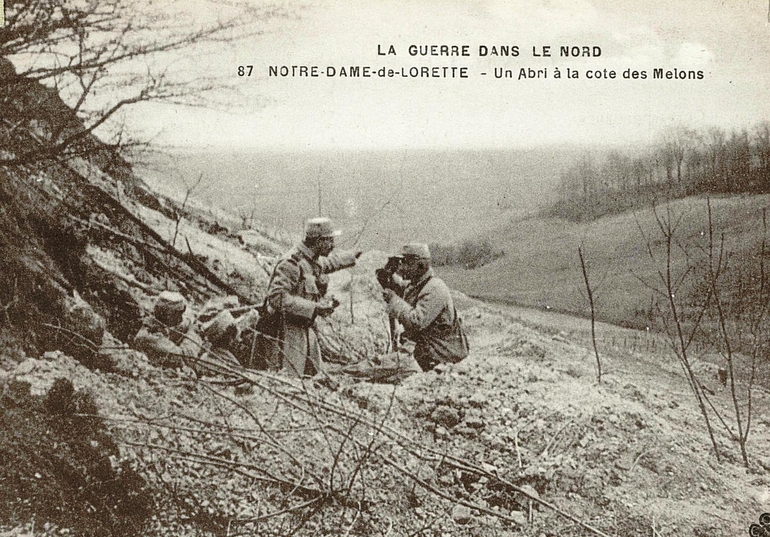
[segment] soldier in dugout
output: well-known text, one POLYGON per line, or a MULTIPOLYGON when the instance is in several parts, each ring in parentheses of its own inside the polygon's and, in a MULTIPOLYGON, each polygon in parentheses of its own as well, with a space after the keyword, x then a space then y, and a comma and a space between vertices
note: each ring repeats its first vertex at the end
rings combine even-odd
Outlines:
POLYGON ((153 310, 152 315, 145 319, 142 327, 134 338, 134 348, 146 354, 152 364, 157 366, 166 367, 181 367, 185 362, 185 358, 197 358, 202 348, 202 339, 195 331, 192 321, 184 315, 187 308, 187 303, 185 299, 179 292, 163 291, 156 299, 153 310))

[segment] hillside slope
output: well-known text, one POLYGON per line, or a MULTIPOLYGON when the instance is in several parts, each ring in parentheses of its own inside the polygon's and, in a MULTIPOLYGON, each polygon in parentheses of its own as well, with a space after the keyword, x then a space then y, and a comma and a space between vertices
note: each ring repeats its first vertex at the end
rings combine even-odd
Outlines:
MULTIPOLYGON (((578 333, 548 327, 458 294, 455 301, 468 326, 472 352, 464 362, 410 377, 397 387, 371 384, 339 375, 336 388, 309 380, 297 381, 221 363, 217 374, 196 373, 189 367, 159 368, 128 345, 159 291, 173 289, 187 296, 194 315, 202 312, 211 298, 249 305, 258 303, 275 258, 284 247, 258 229, 238 234, 233 216, 181 209, 180 204, 153 193, 114 153, 105 160, 48 161, 0 173, 0 305, 0 534, 12 536, 321 535, 532 536, 730 536, 743 533, 770 504, 770 461, 763 449, 770 439, 767 393, 757 394, 748 469, 741 465, 734 444, 720 433, 723 463, 717 464, 678 370, 661 354, 606 352, 604 382, 596 384, 591 354, 578 333)), ((326 357, 341 363, 377 357, 387 343, 387 319, 373 270, 385 263, 384 253, 366 252, 356 267, 333 276, 330 290, 345 305, 319 327, 326 357)), ((723 409, 730 401, 706 375, 714 405, 723 409)))
MULTIPOLYGON (((652 262, 647 251, 647 236, 658 259, 662 259, 663 241, 651 209, 597 219, 593 222, 578 224, 556 219, 529 218, 510 223, 481 237, 507 252, 505 256, 479 269, 441 268, 440 273, 452 287, 472 296, 586 316, 590 315, 577 249, 582 245, 597 297, 597 317, 604 321, 643 329, 650 326, 649 307, 651 292, 647 284, 657 282, 657 271, 666 267, 660 262, 652 262)), ((721 197, 711 199, 716 240, 724 233, 726 251, 731 251, 730 270, 737 271, 745 267, 758 251, 762 236, 762 212, 770 203, 770 195, 721 197)), ((665 216, 667 211, 681 221, 676 232, 675 243, 684 247, 692 256, 708 248, 708 223, 706 198, 694 197, 663 204, 656 208, 659 215, 665 216)), ((681 268, 685 256, 679 248, 674 252, 676 268, 681 268)))
MULTIPOLYGON (((28 359, 2 375, 6 387, 28 382, 33 396, 44 397, 56 379, 69 378, 78 393, 90 393, 119 452, 112 460, 142 477, 142 494, 149 495, 147 516, 128 532, 143 535, 216 535, 228 532, 267 535, 403 535, 650 536, 729 536, 743 534, 770 502, 770 460, 762 448, 770 441, 769 398, 764 391, 755 398, 757 417, 751 441, 752 465, 748 471, 741 466, 736 447, 721 434, 719 442, 727 457, 717 464, 694 406, 674 364, 659 355, 615 352, 604 355, 605 377, 597 386, 592 355, 574 334, 545 328, 510 314, 504 306, 491 306, 456 295, 472 344, 472 355, 460 364, 411 377, 397 387, 363 383, 339 376, 339 390, 292 382, 255 371, 232 371, 244 384, 234 387, 223 378, 192 378, 182 371, 156 370, 140 354, 124 350, 125 367, 113 373, 91 371, 59 352, 28 359), (532 501, 522 491, 545 503, 532 501)), ((332 280, 332 292, 342 298, 352 289, 359 324, 384 318, 370 268, 383 262, 382 254, 367 253, 354 273, 353 286, 345 273, 332 280)), ((48 535, 67 527, 60 516, 37 512, 38 526, 50 521, 48 535)), ((724 408, 730 402, 712 378, 703 378, 716 392, 713 403, 724 408)), ((48 472, 30 468, 32 482, 54 479, 48 472)), ((334 314, 332 324, 342 327, 351 323, 345 311, 334 314)), ((28 520, 12 515, 16 528, 31 528, 28 520)), ((350 335, 351 343, 367 346, 350 335)))
MULTIPOLYGON (((0 302, 5 322, 0 327, 0 341, 16 352, 38 352, 61 349, 89 361, 99 361, 98 350, 104 330, 123 342, 131 340, 141 324, 142 310, 161 289, 179 290, 198 303, 221 293, 239 295, 245 304, 258 299, 259 287, 265 285, 266 275, 256 281, 227 283, 222 279, 232 275, 199 252, 192 252, 182 240, 172 246, 173 230, 155 229, 146 222, 148 212, 162 214, 174 223, 191 222, 225 237, 230 231, 212 218, 204 222, 192 212, 152 192, 115 150, 88 136, 81 156, 65 158, 43 154, 27 163, 0 169, 0 302)), ((38 82, 28 82, 4 106, 12 108, 19 123, 3 133, 25 147, 38 147, 43 143, 36 133, 63 116, 74 122, 71 111, 38 82), (50 97, 41 102, 37 92, 50 97)), ((267 249, 275 254, 276 245, 267 249)), ((236 241, 233 233, 227 240, 236 241)))

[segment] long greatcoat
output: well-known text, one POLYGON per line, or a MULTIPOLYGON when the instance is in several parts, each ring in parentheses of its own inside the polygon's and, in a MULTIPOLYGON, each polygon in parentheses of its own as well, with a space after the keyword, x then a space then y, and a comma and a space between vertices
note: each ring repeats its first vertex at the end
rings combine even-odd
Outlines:
POLYGON ((354 266, 357 261, 352 253, 333 254, 327 257, 314 257, 312 250, 300 243, 278 262, 275 268, 268 287, 267 300, 268 312, 280 315, 280 328, 277 340, 268 345, 266 351, 270 355, 266 357, 268 364, 279 364, 285 375, 296 376, 323 372, 320 349, 315 327, 316 305, 326 293, 328 285, 328 273, 354 266))

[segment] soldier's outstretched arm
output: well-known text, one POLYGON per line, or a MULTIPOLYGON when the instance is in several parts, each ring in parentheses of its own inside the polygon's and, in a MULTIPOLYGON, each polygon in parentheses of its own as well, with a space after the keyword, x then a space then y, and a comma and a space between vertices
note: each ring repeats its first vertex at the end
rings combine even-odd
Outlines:
POLYGON ((327 257, 319 257, 316 262, 320 266, 323 273, 329 273, 354 266, 356 264, 357 254, 360 255, 360 252, 334 252, 327 257))

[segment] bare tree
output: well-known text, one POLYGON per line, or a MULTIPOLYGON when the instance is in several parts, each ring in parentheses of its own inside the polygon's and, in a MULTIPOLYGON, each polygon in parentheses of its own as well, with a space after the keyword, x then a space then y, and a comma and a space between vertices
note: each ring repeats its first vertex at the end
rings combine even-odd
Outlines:
POLYGON ((92 136, 96 130, 114 146, 130 145, 119 118, 119 112, 134 104, 154 101, 197 106, 216 105, 216 96, 232 88, 234 76, 226 80, 207 74, 192 73, 172 67, 191 54, 203 54, 213 46, 236 42, 258 33, 261 19, 282 14, 278 10, 241 1, 209 2, 201 6, 200 13, 217 13, 209 16, 186 13, 174 2, 150 4, 136 0, 16 0, 6 3, 6 26, 0 29, 0 70, 4 75, 0 80, 0 145, 0 167, 19 166, 40 160, 78 155, 96 150, 92 136))
POLYGON ((631 165, 631 172, 632 183, 635 188, 639 189, 651 182, 653 170, 652 169, 653 167, 648 158, 642 156, 638 156, 633 158, 631 165))
POLYGON ((750 184, 751 166, 751 150, 749 137, 746 129, 739 132, 732 132, 731 136, 727 144, 728 170, 728 191, 732 192, 745 191, 749 188, 750 184))
POLYGON ((770 186, 770 121, 762 121, 755 128, 755 132, 754 136, 756 152, 758 160, 758 168, 763 188, 770 186))
POLYGON ((723 129, 716 127, 712 127, 707 130, 705 141, 708 165, 708 178, 707 183, 715 187, 725 180, 726 172, 726 134, 723 129))
POLYGON ((249 230, 253 228, 257 208, 254 202, 250 207, 239 207, 237 210, 238 216, 240 220, 242 230, 249 230))
POLYGON ((176 248, 176 240, 178 235, 181 222, 184 218, 187 204, 190 198, 196 191, 202 182, 204 176, 202 172, 194 183, 188 184, 185 180, 185 186, 186 188, 185 193, 181 207, 177 210, 174 233, 171 243, 172 247, 176 248))
POLYGON ((749 466, 748 443, 753 411, 753 391, 756 383, 758 362, 763 355, 770 328, 770 292, 764 258, 767 252, 767 224, 764 210, 761 243, 743 253, 746 259, 731 264, 730 259, 737 259, 740 252, 729 247, 725 235, 716 229, 711 201, 707 198, 705 244, 683 244, 680 228, 686 214, 675 215, 669 206, 662 212, 656 206, 653 210, 656 232, 647 234, 637 220, 640 233, 644 239, 648 255, 656 267, 656 275, 649 280, 639 279, 653 292, 652 309, 667 336, 668 342, 684 373, 702 416, 718 460, 720 455, 711 418, 722 427, 729 438, 737 444, 745 467, 749 466), (693 348, 696 336, 708 342, 724 361, 720 369, 720 382, 728 387, 732 409, 728 412, 709 398, 715 393, 704 386, 693 365, 700 357, 693 348))
POLYGON ((687 312, 688 305, 686 287, 692 283, 697 266, 702 266, 702 261, 692 258, 691 254, 679 241, 679 228, 685 214, 674 215, 671 208, 667 206, 663 214, 654 205, 653 213, 657 234, 655 238, 646 232, 637 219, 638 230, 644 241, 647 254, 656 268, 655 276, 650 279, 639 278, 642 284, 649 288, 653 294, 653 308, 662 325, 670 347, 681 367, 704 421, 717 461, 721 460, 720 453, 708 409, 703 387, 699 381, 693 367, 693 343, 711 303, 711 293, 709 289, 703 301, 687 312), (658 245, 664 250, 661 254, 658 245))
POLYGON ((631 160, 629 156, 617 150, 612 150, 607 156, 604 165, 602 166, 603 184, 605 189, 616 191, 625 191, 631 184, 631 160))
POLYGON ((591 338, 597 364, 597 382, 601 384, 602 371, 601 362, 596 339, 596 321, 594 298, 593 290, 590 283, 589 275, 581 246, 578 247, 578 254, 580 262, 590 308, 591 316, 591 338))
POLYGON ((760 246, 758 267, 749 267, 749 274, 743 277, 741 268, 732 269, 739 272, 736 283, 734 273, 732 279, 728 261, 735 253, 727 249, 724 232, 716 238, 711 201, 707 198, 708 234, 707 265, 704 276, 711 298, 708 321, 716 327, 716 335, 711 341, 723 359, 727 376, 724 384, 728 383, 733 407, 729 422, 715 406, 711 406, 730 438, 738 443, 744 465, 749 466, 747 447, 753 411, 753 390, 756 379, 757 362, 767 337, 768 323, 768 283, 764 263, 767 245, 767 226, 765 210, 762 215, 763 225, 762 238, 760 246), (749 363, 749 377, 744 393, 737 383, 740 355, 748 356, 749 363))
POLYGON ((662 149, 667 168, 666 168, 670 179, 671 167, 676 171, 676 183, 680 184, 683 180, 682 170, 686 155, 693 145, 694 137, 694 131, 685 127, 680 125, 667 130, 663 136, 662 149))

